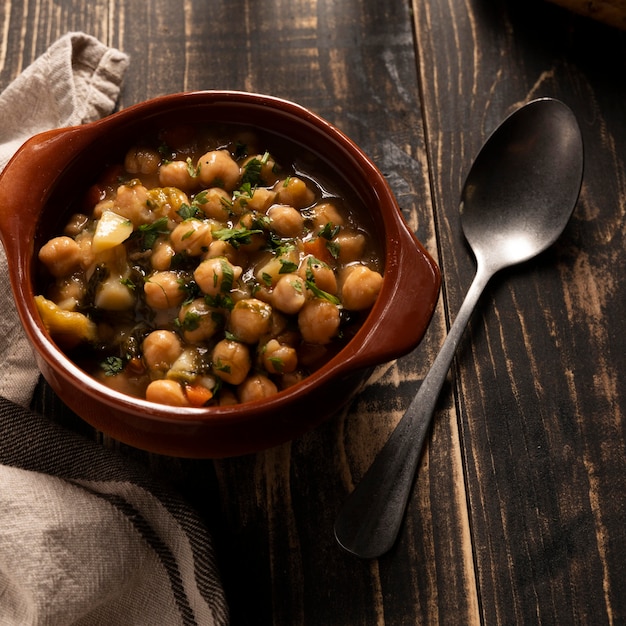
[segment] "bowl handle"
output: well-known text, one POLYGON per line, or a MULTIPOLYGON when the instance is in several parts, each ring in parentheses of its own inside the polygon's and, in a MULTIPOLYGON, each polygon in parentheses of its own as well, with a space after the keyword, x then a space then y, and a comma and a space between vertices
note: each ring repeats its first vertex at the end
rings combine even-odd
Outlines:
POLYGON ((27 140, 12 157, 0 175, 0 234, 9 258, 14 257, 16 248, 26 245, 32 246, 32 241, 40 211, 55 180, 76 155, 90 140, 90 134, 84 126, 56 129, 41 133, 27 140))
MULTIPOLYGON (((430 322, 437 303, 441 280, 439 268, 433 259, 410 230, 402 217, 398 216, 398 226, 397 237, 388 242, 387 263, 391 259, 398 269, 394 284, 384 284, 377 302, 370 314, 377 316, 373 326, 367 333, 360 345, 345 355, 344 368, 349 370, 372 367, 403 356, 416 348, 422 339, 430 322)), ((351 345, 360 343, 357 341, 347 345, 349 351, 351 345)))

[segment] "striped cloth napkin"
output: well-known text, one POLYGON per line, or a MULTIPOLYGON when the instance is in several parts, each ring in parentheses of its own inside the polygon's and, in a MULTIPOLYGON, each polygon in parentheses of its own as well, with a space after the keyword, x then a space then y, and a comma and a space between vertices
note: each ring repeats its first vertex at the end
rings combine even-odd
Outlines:
MULTIPOLYGON (((6 279, 6 259, 1 258, 0 271, 5 277, 0 283, 0 435, 0 626, 128 626, 179 625, 220 626, 228 623, 228 612, 208 532, 196 512, 174 493, 153 481, 146 469, 67 430, 27 408, 39 375, 20 327, 6 279)), ((0 94, 0 170, 19 146, 31 135, 51 128, 79 124, 105 116, 113 110, 128 61, 126 55, 83 33, 69 33, 53 45, 0 94)))

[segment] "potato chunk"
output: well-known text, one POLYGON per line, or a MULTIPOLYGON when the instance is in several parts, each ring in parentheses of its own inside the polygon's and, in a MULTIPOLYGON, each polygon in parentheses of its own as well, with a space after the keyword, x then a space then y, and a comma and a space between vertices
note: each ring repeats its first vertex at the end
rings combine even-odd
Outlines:
POLYGON ((99 220, 93 237, 92 248, 94 253, 98 253, 114 247, 122 243, 129 238, 133 231, 133 224, 129 219, 109 210, 105 210, 99 220))
POLYGON ((95 323, 83 314, 75 311, 67 311, 62 309, 53 302, 40 295, 35 296, 36 305, 45 327, 55 339, 64 346, 73 346, 86 341, 95 341, 97 338, 97 329, 95 323))

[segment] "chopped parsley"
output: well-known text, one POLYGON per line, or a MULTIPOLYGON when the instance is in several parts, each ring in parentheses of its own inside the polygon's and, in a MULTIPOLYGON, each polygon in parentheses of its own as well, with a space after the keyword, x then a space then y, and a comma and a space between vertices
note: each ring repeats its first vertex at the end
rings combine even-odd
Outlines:
POLYGON ((217 309, 221 309, 232 310, 234 306, 234 302, 231 296, 228 294, 220 293, 222 294, 213 295, 205 294, 204 299, 205 303, 209 306, 217 309))
POLYGON ((195 218, 200 218, 204 216, 202 212, 195 203, 195 199, 191 205, 185 203, 181 204, 180 208, 176 212, 181 218, 183 221, 188 219, 195 218))
POLYGON ((279 274, 287 274, 295 272, 298 268, 298 265, 295 263, 285 259, 279 259, 281 266, 280 271, 279 269, 279 274))
POLYGON ((269 357, 268 360, 270 362, 277 373, 282 373, 284 366, 284 360, 279 357, 269 357))
POLYGON ((112 356, 108 356, 100 365, 106 376, 114 376, 120 373, 124 370, 125 362, 121 357, 112 356))
POLYGON ((255 192, 256 186, 253 187, 250 182, 246 182, 241 185, 241 187, 233 193, 233 201, 238 203, 244 208, 252 198, 255 192))
POLYGON ((233 286, 234 280, 234 274, 233 269, 229 262, 223 257, 220 261, 220 266, 222 274, 222 280, 220 290, 223 293, 229 293, 233 286))
POLYGON ((198 206, 203 204, 206 203, 207 199, 208 191, 204 190, 195 195, 193 199, 193 205, 198 206))
POLYGON ((184 304, 188 304, 190 303, 201 295, 201 291, 198 285, 195 280, 189 279, 185 279, 184 277, 180 277, 177 281, 179 290, 185 292, 184 304))
POLYGON ((331 241, 327 241, 326 243, 326 247, 329 252, 334 259, 338 259, 340 252, 340 244, 336 242, 331 241))
POLYGON ((263 182, 261 174, 263 166, 268 162, 270 156, 269 152, 265 152, 261 158, 254 157, 247 162, 244 167, 244 171, 242 179, 242 187, 248 185, 253 188, 263 184, 263 182))
POLYGON ((306 288, 319 298, 324 299, 338 306, 341 304, 340 300, 335 296, 317 287, 313 270, 314 265, 322 266, 326 265, 318 259, 311 257, 308 260, 305 276, 306 276, 305 282, 306 288))
POLYGON ((225 373, 230 373, 231 371, 231 366, 228 364, 223 363, 219 358, 213 365, 214 369, 225 373))
POLYGON ((184 318, 180 324, 181 329, 184 331, 192 331, 197 330, 200 326, 201 321, 201 317, 198 313, 191 311, 187 311, 184 318))
POLYGON ((327 222, 324 226, 319 232, 319 236, 330 241, 332 239, 338 234, 340 230, 340 226, 334 226, 331 222, 327 222))
POLYGON ((336 305, 340 305, 340 300, 335 296, 325 291, 318 288, 313 280, 305 280, 305 283, 307 288, 318 298, 327 300, 332 303, 336 305))
POLYGON ((200 164, 196 165, 195 167, 193 163, 191 157, 188 157, 186 161, 187 169, 188 173, 191 178, 195 178, 199 175, 200 169, 200 164))
POLYGON ((264 233, 259 229, 233 228, 224 228, 213 231, 213 238, 228 242, 236 249, 238 249, 240 245, 250 244, 252 235, 264 233))
POLYGON ((153 248, 158 238, 163 235, 169 235, 168 222, 168 217, 162 217, 149 224, 143 224, 139 226, 138 230, 134 231, 139 235, 141 242, 141 246, 145 251, 153 248))

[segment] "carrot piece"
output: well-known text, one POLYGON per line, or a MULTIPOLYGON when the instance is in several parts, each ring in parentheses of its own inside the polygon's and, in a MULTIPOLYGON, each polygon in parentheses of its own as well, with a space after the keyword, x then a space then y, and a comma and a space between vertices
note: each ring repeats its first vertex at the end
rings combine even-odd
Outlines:
POLYGON ((333 258, 327 246, 327 240, 322 237, 317 237, 313 239, 305 241, 303 245, 304 252, 311 255, 330 266, 333 262, 333 258))
POLYGON ((197 407, 203 407, 213 396, 213 392, 206 388, 200 385, 185 385, 185 392, 188 400, 191 405, 197 407))

